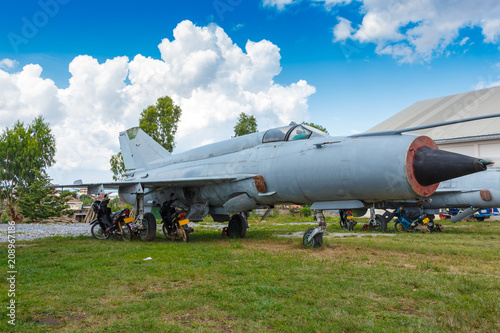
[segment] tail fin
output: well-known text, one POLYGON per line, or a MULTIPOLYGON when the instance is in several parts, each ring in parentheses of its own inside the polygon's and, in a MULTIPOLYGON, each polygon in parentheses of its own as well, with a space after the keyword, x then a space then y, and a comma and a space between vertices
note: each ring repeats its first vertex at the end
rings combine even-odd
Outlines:
POLYGON ((148 163, 157 160, 166 158, 170 156, 170 153, 138 127, 134 127, 120 133, 119 137, 120 147, 123 157, 126 170, 147 169, 148 163))

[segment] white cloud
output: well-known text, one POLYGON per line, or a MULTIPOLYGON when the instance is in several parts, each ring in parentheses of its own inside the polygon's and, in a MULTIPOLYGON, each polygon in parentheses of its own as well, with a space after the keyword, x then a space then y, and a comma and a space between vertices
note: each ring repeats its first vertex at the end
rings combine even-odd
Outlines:
POLYGON ((354 30, 352 26, 352 22, 344 18, 340 17, 338 17, 339 23, 333 28, 334 42, 342 42, 349 38, 351 38, 355 30, 354 30))
MULTIPOLYGON (((359 0, 362 4, 359 11, 362 16, 362 20, 359 25, 353 25, 346 18, 337 17, 338 23, 333 27, 334 42, 344 42, 347 38, 362 43, 376 43, 376 52, 380 54, 388 54, 402 63, 425 62, 442 54, 447 54, 446 49, 452 42, 463 46, 457 39, 464 28, 481 28, 485 43, 500 43, 500 2, 496 0, 473 1, 467 0, 420 0, 414 1, 398 0, 394 1, 378 0, 359 0)), ((329 0, 308 0, 313 5, 321 4, 328 10, 347 5, 351 1, 329 0)), ((283 11, 288 4, 283 1, 275 1, 281 3, 275 7, 283 11)), ((461 36, 461 42, 468 36, 461 36)))
POLYGON ((52 80, 40 78, 42 68, 38 65, 26 65, 21 72, 10 74, 0 69, 0 128, 11 126, 17 120, 29 122, 37 115, 43 115, 50 123, 57 140, 56 166, 58 171, 51 174, 63 177, 56 182, 67 182, 78 176, 68 174, 66 170, 109 170, 109 157, 118 150, 118 133, 126 128, 137 126, 141 111, 146 107, 155 103, 157 98, 168 95, 182 108, 183 112, 176 137, 177 145, 176 151, 181 151, 207 143, 231 138, 239 113, 245 112, 256 116, 260 129, 286 124, 291 121, 302 121, 308 118, 308 98, 316 89, 302 80, 287 86, 277 84, 272 79, 281 72, 279 47, 268 41, 248 42, 242 51, 221 28, 215 25, 200 28, 189 21, 183 21, 174 29, 174 40, 164 39, 159 45, 161 60, 137 55, 131 60, 126 57, 117 57, 100 63, 93 57, 86 55, 77 56, 68 67, 72 76, 66 89, 59 89, 52 80))
POLYGON ((284 9, 287 5, 299 3, 302 0, 263 0, 263 5, 266 7, 276 7, 276 9, 281 10, 279 11, 284 10, 284 9))
POLYGON ((5 58, 1 60, 0 61, 0 69, 4 69, 5 70, 11 69, 18 65, 18 63, 16 60, 8 59, 10 58, 5 58))

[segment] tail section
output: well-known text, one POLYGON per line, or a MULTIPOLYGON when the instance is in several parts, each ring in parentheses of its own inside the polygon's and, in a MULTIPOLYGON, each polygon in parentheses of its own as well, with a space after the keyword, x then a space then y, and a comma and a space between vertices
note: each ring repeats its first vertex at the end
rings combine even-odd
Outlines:
POLYGON ((134 127, 120 133, 119 136, 120 147, 123 157, 126 170, 148 169, 147 165, 151 162, 154 161, 167 158, 171 156, 170 153, 138 127, 134 127))

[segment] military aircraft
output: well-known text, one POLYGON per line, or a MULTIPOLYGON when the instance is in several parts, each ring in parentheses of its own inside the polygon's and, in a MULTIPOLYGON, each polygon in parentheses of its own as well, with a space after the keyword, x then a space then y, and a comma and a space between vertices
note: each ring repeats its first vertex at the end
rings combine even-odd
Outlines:
POLYGON ((103 193, 105 188, 118 188, 120 199, 135 206, 136 212, 135 224, 142 240, 153 240, 156 234, 156 220, 154 214, 163 203, 173 197, 177 198, 177 205, 188 210, 187 218, 194 222, 201 221, 209 213, 216 222, 228 222, 228 232, 231 237, 244 237, 248 228, 247 213, 255 208, 263 208, 285 203, 308 204, 316 211, 317 228, 309 229, 304 235, 303 241, 305 246, 320 246, 326 227, 323 210, 347 209, 360 209, 377 202, 392 200, 409 200, 433 195, 438 187, 439 182, 485 170, 489 162, 463 155, 439 150, 433 140, 428 137, 402 134, 409 131, 461 122, 500 116, 496 114, 387 132, 366 133, 345 137, 332 137, 312 127, 296 123, 211 144, 173 155, 137 127, 119 133, 120 146, 127 172, 125 181, 97 184, 75 183, 69 187, 87 187, 89 194, 103 193))

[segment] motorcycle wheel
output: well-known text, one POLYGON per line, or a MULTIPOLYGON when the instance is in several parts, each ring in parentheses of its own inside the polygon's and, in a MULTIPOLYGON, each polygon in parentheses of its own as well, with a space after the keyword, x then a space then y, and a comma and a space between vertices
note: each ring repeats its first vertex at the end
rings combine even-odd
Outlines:
POLYGON ((104 231, 99 223, 97 223, 93 225, 91 229, 91 232, 94 238, 99 239, 105 239, 109 238, 110 234, 111 233, 105 234, 104 231))
POLYGON ((130 241, 132 236, 131 233, 132 235, 131 231, 130 226, 123 221, 119 221, 119 227, 121 231, 121 238, 125 241, 130 241))
POLYGON ((162 229, 165 236, 167 240, 172 241, 176 240, 175 239, 175 237, 169 234, 168 231, 166 223, 164 223, 162 229))
POLYGON ((180 232, 182 235, 182 237, 181 237, 183 241, 187 243, 188 241, 189 243, 189 233, 182 227, 181 226, 179 230, 181 230, 180 232))
POLYGON ((341 218, 339 222, 340 224, 340 226, 343 230, 348 231, 349 231, 349 228, 347 223, 346 220, 341 218))
POLYGON ((397 232, 402 232, 406 231, 405 227, 399 222, 395 222, 394 227, 397 232))

